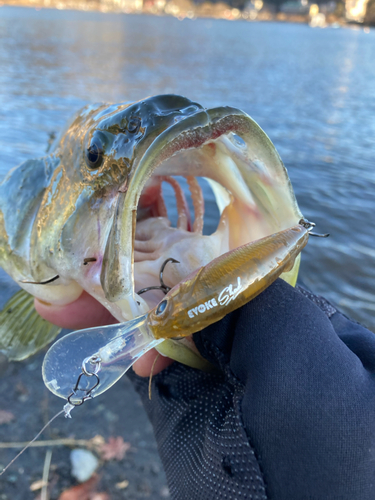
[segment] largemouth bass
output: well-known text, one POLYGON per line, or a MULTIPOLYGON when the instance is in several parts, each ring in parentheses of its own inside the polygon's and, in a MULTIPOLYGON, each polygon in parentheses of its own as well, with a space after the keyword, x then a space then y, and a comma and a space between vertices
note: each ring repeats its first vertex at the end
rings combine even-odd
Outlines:
MULTIPOLYGON (((166 266, 163 278, 169 289, 181 282, 194 271, 236 248, 296 226, 302 218, 287 172, 270 139, 246 113, 231 107, 208 109, 181 96, 165 95, 153 97, 131 104, 87 106, 77 114, 73 121, 55 142, 50 153, 43 158, 27 161, 10 171, 0 186, 0 266, 24 289, 7 303, 0 318, 0 348, 11 360, 23 359, 45 346, 58 334, 59 329, 40 319, 33 308, 33 297, 55 304, 64 305, 76 300, 84 290, 106 307, 117 320, 124 322, 143 315, 158 304, 164 296, 162 288, 142 294, 136 292, 146 287, 158 286, 161 267, 168 258, 179 262, 166 266), (220 213, 218 227, 212 235, 203 235, 204 200, 197 177, 206 177, 213 190, 220 213), (178 214, 177 227, 171 227, 160 187, 167 181, 174 189, 178 214), (193 222, 180 183, 172 176, 183 176, 187 179, 194 208, 193 222)), ((294 267, 283 277, 294 284, 300 259, 294 255, 289 267, 294 267)), ((186 348, 173 346, 173 357, 183 359, 186 348)), ((157 348, 169 355, 168 344, 162 343, 157 348)))

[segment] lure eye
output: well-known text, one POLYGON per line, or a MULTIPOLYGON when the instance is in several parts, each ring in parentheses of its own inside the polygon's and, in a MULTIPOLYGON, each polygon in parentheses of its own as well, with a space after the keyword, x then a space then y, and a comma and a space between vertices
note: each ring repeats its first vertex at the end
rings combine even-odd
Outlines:
POLYGON ((141 120, 137 117, 131 117, 128 124, 128 131, 131 133, 136 133, 138 132, 141 125, 141 120))
POLYGON ((167 304, 167 300, 163 300, 158 306, 155 312, 156 315, 160 315, 161 314, 165 311, 167 304))
POLYGON ((101 141, 98 139, 93 139, 89 147, 86 151, 86 163, 89 168, 93 170, 98 169, 102 165, 104 157, 104 153, 101 141))

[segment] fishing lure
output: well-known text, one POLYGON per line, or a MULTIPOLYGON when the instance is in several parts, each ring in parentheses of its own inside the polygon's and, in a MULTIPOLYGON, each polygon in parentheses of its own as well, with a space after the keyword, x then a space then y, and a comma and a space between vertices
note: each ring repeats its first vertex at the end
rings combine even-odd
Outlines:
POLYGON ((85 329, 68 334, 52 345, 45 357, 42 371, 45 385, 56 395, 68 401, 64 408, 66 417, 70 417, 71 410, 88 400, 101 394, 111 387, 132 365, 138 358, 167 338, 182 338, 190 335, 221 319, 227 314, 242 306, 254 298, 271 284, 282 273, 291 269, 296 258, 306 244, 314 224, 302 218, 297 225, 253 242, 246 244, 219 257, 194 272, 169 291, 159 304, 145 314, 125 323, 85 329))

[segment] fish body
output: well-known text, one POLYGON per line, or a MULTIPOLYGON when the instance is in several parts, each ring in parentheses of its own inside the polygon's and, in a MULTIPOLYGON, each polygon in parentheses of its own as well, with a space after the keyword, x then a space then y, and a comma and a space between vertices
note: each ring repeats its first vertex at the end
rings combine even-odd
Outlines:
MULTIPOLYGON (((151 97, 135 103, 90 105, 80 111, 55 142, 50 153, 43 158, 27 161, 10 171, 0 186, 0 266, 31 296, 50 303, 64 305, 77 299, 84 290, 101 302, 119 321, 124 322, 143 314, 160 302, 164 294, 158 290, 142 295, 135 293, 142 288, 158 284, 160 268, 166 259, 172 258, 180 262, 166 267, 164 279, 170 288, 177 285, 191 273, 224 254, 250 242, 258 240, 296 225, 302 217, 289 178, 276 149, 261 128, 243 111, 229 107, 207 109, 181 96, 165 95, 151 97), (212 235, 203 235, 204 200, 197 180, 198 176, 206 178, 212 188, 221 215, 217 229, 212 235), (169 182, 174 189, 178 214, 177 227, 172 227, 163 201, 161 187, 163 182, 169 182), (194 207, 195 218, 193 222, 180 186, 173 176, 183 176, 187 179, 194 207)), ((35 352, 52 339, 58 330, 37 329, 30 335, 30 322, 26 321, 20 326, 20 310, 31 312, 30 302, 23 294, 0 318, 0 349, 13 359, 21 359, 35 352)), ((293 271, 294 279, 298 268, 298 261, 293 271)))

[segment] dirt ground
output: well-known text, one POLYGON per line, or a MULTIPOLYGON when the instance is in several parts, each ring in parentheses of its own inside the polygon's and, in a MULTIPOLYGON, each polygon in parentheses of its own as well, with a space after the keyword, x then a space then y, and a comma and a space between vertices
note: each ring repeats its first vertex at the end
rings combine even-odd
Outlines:
MULTIPOLYGON (((34 447, 27 450, 0 478, 0 500, 87 500, 147 499, 160 500, 169 497, 165 476, 158 456, 151 426, 147 418, 140 401, 126 375, 103 395, 73 410, 71 419, 65 419, 63 415, 57 418, 38 440, 69 438, 88 440, 99 434, 107 441, 111 437, 120 437, 131 445, 123 459, 102 461, 97 472, 99 479, 94 492, 87 496, 74 496, 69 489, 78 483, 71 474, 70 452, 76 445, 70 446, 34 447), (36 488, 35 482, 42 479, 46 454, 49 449, 53 451, 48 476, 48 494, 46 498, 46 488, 31 491, 30 487, 36 488)), ((41 368, 44 352, 23 362, 7 363, 0 357, 0 410, 10 413, 11 422, 0 424, 0 443, 27 441, 31 440, 51 417, 62 409, 64 402, 49 392, 44 386, 41 375, 41 368)), ((8 448, 0 448, 0 472, 20 450, 8 448)))

